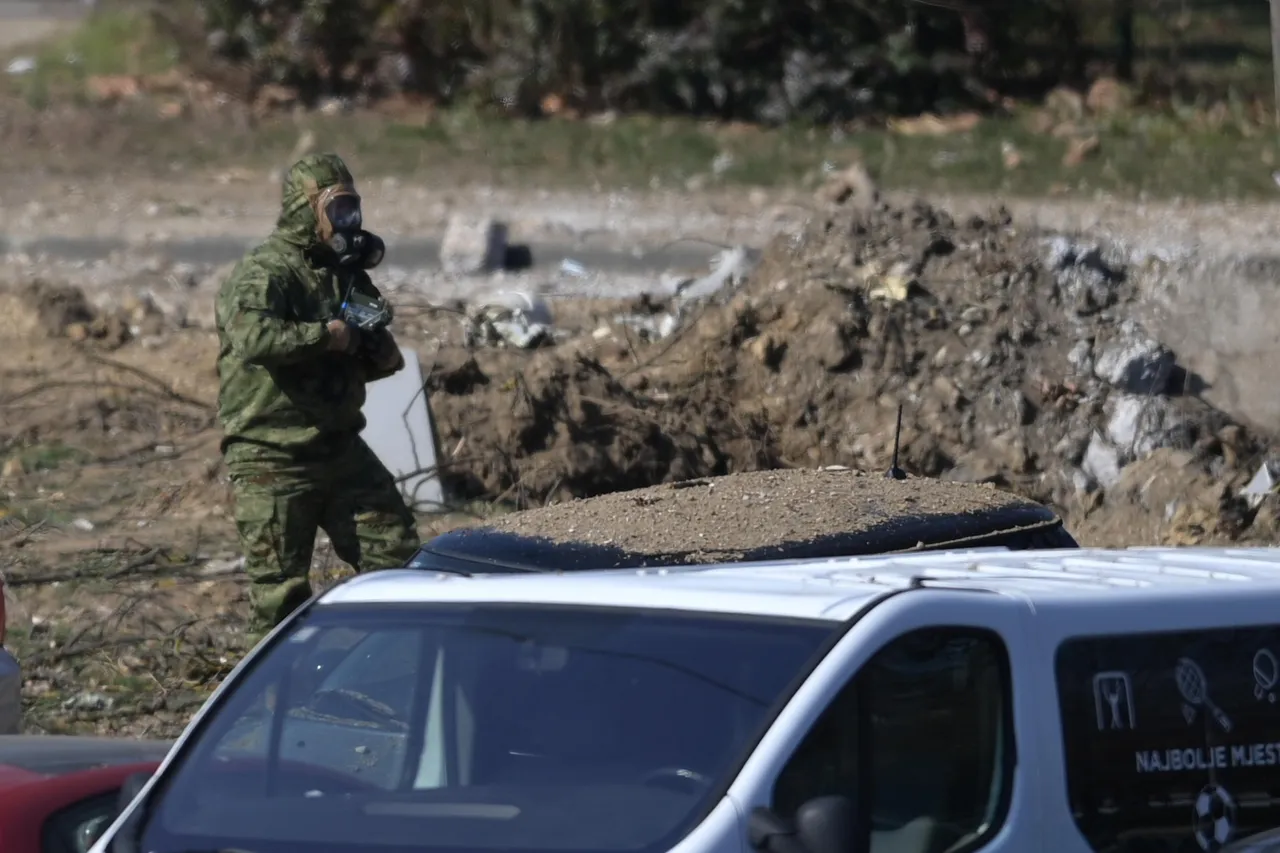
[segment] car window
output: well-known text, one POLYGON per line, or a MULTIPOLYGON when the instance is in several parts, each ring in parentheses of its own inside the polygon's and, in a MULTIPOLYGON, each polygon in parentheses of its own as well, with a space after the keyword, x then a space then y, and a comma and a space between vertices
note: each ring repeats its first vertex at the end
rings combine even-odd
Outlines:
POLYGON ((770 807, 782 818, 793 819, 800 806, 814 797, 836 794, 851 797, 866 820, 858 848, 876 853, 954 853, 979 847, 1001 824, 1012 784, 1013 754, 1010 684, 1007 652, 998 635, 985 631, 955 628, 931 628, 904 635, 878 652, 844 687, 814 725, 777 778, 770 807))
POLYGON ((42 853, 86 853, 102 833, 110 826, 116 816, 117 792, 99 795, 85 799, 54 813, 46 820, 42 832, 42 853))
POLYGON ((174 769, 144 831, 144 849, 155 851, 239 848, 265 853, 323 843, 327 852, 413 845, 420 850, 663 851, 714 803, 751 746, 840 623, 594 608, 468 604, 405 608, 321 608, 268 652, 265 661, 239 681, 174 769))
POLYGON ((1150 850, 1198 853, 1280 825, 1280 802, 1273 793, 1280 764, 1280 626, 1266 625, 1227 629, 1072 638, 1060 645, 1055 665, 1061 712, 1069 804, 1077 826, 1094 850, 1121 853, 1146 853, 1150 850))

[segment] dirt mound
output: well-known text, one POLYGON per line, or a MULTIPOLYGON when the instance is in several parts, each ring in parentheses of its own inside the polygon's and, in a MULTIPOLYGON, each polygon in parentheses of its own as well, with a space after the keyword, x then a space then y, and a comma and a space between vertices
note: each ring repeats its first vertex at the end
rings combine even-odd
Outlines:
POLYGON ((107 350, 117 349, 136 337, 157 334, 164 326, 162 313, 150 300, 134 297, 122 301, 120 305, 105 309, 94 305, 80 288, 37 280, 14 292, 0 294, 6 305, 4 327, 13 334, 23 336, 42 335, 67 338, 76 343, 84 342, 107 350))
POLYGON ((1178 367, 1175 356, 1128 319, 1137 294, 1120 261, 1100 247, 1022 230, 1003 209, 961 220, 921 202, 906 206, 852 204, 831 209, 797 238, 778 238, 748 283, 719 304, 709 305, 670 339, 646 345, 614 327, 535 353, 444 351, 428 381, 451 484, 465 496, 514 498, 528 504, 735 471, 832 465, 881 470, 889 463, 897 405, 904 405, 903 464, 913 474, 996 484, 1061 507, 1116 486, 1126 465, 1164 446, 1193 451, 1195 463, 1233 476, 1257 454, 1253 438, 1191 395, 1196 380, 1178 367))

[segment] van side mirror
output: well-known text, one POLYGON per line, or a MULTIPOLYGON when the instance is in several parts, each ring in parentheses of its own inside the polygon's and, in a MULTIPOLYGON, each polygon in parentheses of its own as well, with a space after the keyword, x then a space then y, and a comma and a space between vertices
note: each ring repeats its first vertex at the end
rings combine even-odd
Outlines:
POLYGON ((856 810, 851 800, 843 796, 834 795, 815 798, 803 804, 797 811, 793 827, 767 808, 758 807, 751 812, 748 821, 749 842, 759 853, 855 853, 856 810))
POLYGON ((126 777, 122 784, 117 797, 115 816, 121 815, 147 784, 153 774, 141 772, 126 777))

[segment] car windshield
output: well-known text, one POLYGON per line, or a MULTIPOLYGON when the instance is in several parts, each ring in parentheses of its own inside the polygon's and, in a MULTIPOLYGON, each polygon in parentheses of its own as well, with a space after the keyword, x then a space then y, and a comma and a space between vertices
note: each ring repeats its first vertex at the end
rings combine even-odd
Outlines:
POLYGON ((700 821, 838 624, 615 608, 449 604, 320 606, 309 612, 226 692, 159 787, 145 820, 142 849, 156 853, 233 848, 259 852, 353 853, 357 851, 663 851, 700 821))

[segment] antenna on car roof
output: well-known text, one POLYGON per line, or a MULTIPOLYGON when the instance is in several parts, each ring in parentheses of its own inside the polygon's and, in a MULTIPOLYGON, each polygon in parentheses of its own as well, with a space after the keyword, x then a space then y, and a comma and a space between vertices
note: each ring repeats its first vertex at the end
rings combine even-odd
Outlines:
POLYGON ((899 467, 899 462, 900 442, 902 427, 902 419, 903 405, 899 403, 897 411, 897 416, 891 465, 885 476, 886 478, 900 481, 908 478, 906 472, 899 467))

